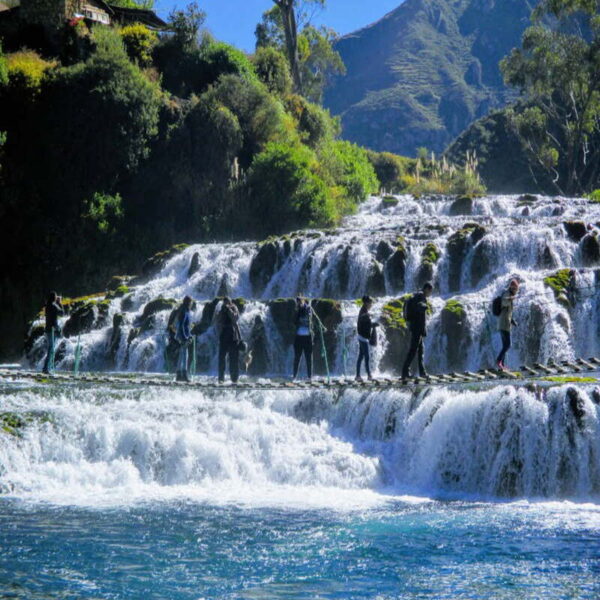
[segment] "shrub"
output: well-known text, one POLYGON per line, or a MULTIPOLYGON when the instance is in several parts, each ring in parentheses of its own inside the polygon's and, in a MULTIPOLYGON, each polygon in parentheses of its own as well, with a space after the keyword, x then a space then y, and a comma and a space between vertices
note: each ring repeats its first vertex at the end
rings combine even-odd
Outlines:
POLYGON ((262 47, 257 50, 253 60, 254 68, 258 77, 266 86, 269 91, 280 96, 285 96, 290 92, 292 85, 292 79, 287 58, 280 52, 276 49, 272 47, 262 47))
POLYGON ((251 199, 250 211, 258 229, 265 233, 275 233, 308 226, 327 226, 334 223, 336 214, 327 187, 321 178, 316 175, 317 162, 316 157, 310 149, 299 145, 293 146, 280 143, 270 143, 253 161, 249 176, 251 199))
POLYGON ((56 66, 56 62, 45 61, 40 55, 33 51, 27 50, 23 50, 8 55, 7 59, 8 73, 8 79, 11 85, 22 90, 28 90, 33 93, 38 93, 40 89, 43 77, 48 69, 56 66))
POLYGON ((591 192, 588 196, 589 200, 594 203, 600 203, 600 189, 598 189, 591 192))
POLYGON ((367 153, 369 160, 372 164, 382 189, 387 192, 396 193, 403 191, 406 187, 402 179, 415 164, 415 160, 387 152, 376 152, 368 150, 367 153))
POLYGON ((0 42, 0 85, 5 85, 8 81, 8 69, 6 61, 2 51, 2 46, 0 42))
POLYGON ((140 66, 145 67, 152 65, 152 55, 153 49, 158 40, 157 34, 141 24, 137 23, 124 27, 120 32, 121 36, 129 57, 140 66))

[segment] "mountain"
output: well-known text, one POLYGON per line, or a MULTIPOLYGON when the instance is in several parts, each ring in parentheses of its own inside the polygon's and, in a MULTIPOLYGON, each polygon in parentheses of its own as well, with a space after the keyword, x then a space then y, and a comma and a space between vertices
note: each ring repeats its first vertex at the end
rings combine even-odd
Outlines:
POLYGON ((336 46, 347 68, 347 74, 334 80, 325 93, 325 104, 334 114, 342 117, 344 138, 379 151, 385 150, 407 155, 415 155, 417 148, 423 147, 440 152, 473 121, 511 100, 514 94, 504 86, 498 63, 512 48, 519 45, 535 2, 527 0, 408 0, 374 24, 339 39, 336 46))

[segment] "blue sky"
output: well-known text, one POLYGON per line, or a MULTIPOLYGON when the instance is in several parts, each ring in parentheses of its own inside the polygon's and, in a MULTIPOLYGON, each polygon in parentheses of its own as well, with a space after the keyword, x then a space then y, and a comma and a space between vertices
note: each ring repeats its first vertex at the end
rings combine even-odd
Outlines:
MULTIPOLYGON (((273 5, 272 0, 198 0, 199 5, 206 11, 208 16, 206 25, 218 39, 231 43, 247 51, 254 50, 254 30, 261 17, 262 13, 273 5)), ((349 33, 377 20, 401 4, 403 0, 328 0, 326 9, 317 16, 314 23, 327 25, 341 34, 349 33)), ((164 19, 174 7, 182 8, 189 4, 188 0, 155 0, 155 10, 164 19)))

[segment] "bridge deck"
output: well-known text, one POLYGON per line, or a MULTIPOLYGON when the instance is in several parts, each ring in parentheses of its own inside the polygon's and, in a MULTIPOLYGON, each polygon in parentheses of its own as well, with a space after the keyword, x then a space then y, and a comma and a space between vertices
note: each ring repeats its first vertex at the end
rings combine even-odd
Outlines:
POLYGON ((415 377, 404 381, 400 378, 382 377, 372 381, 357 382, 351 378, 333 377, 329 379, 319 378, 308 381, 295 381, 279 379, 267 380, 252 380, 244 379, 236 384, 229 382, 221 384, 208 377, 197 377, 191 383, 175 382, 168 376, 133 373, 129 374, 85 373, 77 375, 66 372, 59 372, 48 375, 36 371, 16 369, 0 369, 0 378, 10 380, 31 380, 41 384, 56 383, 131 385, 209 390, 231 389, 240 390, 284 390, 341 389, 349 388, 364 389, 404 388, 419 386, 437 386, 480 383, 497 383, 520 382, 544 379, 550 377, 585 377, 596 373, 600 378, 600 359, 593 357, 588 359, 579 359, 557 363, 552 361, 545 365, 538 363, 522 366, 520 372, 507 372, 485 369, 475 372, 451 373, 431 376, 426 379, 415 377))

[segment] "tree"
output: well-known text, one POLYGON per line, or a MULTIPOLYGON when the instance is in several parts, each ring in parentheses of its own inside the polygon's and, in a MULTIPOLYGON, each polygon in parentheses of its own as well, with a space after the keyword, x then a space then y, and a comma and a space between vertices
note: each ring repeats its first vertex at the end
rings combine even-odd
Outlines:
POLYGON ((520 90, 529 105, 525 110, 508 113, 512 126, 525 147, 533 178, 537 169, 548 174, 556 192, 567 195, 582 194, 596 186, 600 172, 600 16, 600 0, 542 0, 532 15, 534 24, 524 33, 521 48, 514 50, 501 64, 506 82, 520 90))
POLYGON ((292 82, 289 66, 284 55, 275 48, 271 47, 259 47, 256 52, 253 61, 256 73, 261 81, 266 85, 270 92, 283 97, 290 93, 292 82))
POLYGON ((201 10, 197 2, 191 2, 184 10, 174 9, 169 16, 169 28, 173 33, 174 40, 182 46, 196 46, 202 25, 204 24, 206 17, 205 11, 201 10))
POLYGON ((127 52, 131 59, 135 61, 140 67, 149 67, 152 63, 152 51, 158 40, 157 34, 141 24, 137 23, 125 27, 119 32, 123 40, 127 52))

